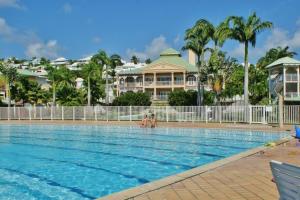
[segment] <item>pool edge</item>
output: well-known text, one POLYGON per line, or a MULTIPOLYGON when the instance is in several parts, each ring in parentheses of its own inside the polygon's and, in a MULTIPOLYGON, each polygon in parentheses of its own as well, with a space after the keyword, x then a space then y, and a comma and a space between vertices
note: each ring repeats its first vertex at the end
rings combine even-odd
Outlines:
MULTIPOLYGON (((267 149, 272 147, 261 146, 256 148, 248 150, 232 156, 204 165, 195 168, 173 175, 148 183, 131 188, 120 191, 103 197, 97 198, 97 200, 124 200, 133 198, 144 194, 149 192, 154 191, 159 189, 184 180, 215 169, 221 167, 234 161, 236 161, 261 152, 267 149)), ((288 142, 293 138, 285 138, 275 142, 276 146, 281 145, 288 142)))

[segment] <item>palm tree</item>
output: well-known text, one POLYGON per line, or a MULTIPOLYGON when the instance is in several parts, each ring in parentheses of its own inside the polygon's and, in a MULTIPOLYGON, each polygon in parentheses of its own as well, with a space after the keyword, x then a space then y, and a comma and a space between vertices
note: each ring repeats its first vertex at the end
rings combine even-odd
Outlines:
POLYGON ((266 55, 259 59, 256 66, 261 69, 264 69, 266 66, 280 58, 287 57, 293 57, 298 54, 297 53, 292 51, 289 51, 289 47, 287 46, 283 48, 281 47, 273 48, 269 50, 266 54, 266 55))
POLYGON ((226 26, 223 26, 221 31, 227 32, 230 38, 238 41, 244 45, 244 71, 245 69, 244 78, 244 105, 248 105, 249 100, 248 87, 248 81, 249 77, 248 70, 248 52, 249 44, 250 44, 254 47, 255 47, 257 34, 264 30, 271 28, 272 28, 273 24, 271 22, 267 21, 263 21, 258 17, 257 16, 255 12, 254 12, 246 19, 243 17, 234 16, 230 16, 225 20, 226 26))
POLYGON ((48 74, 47 76, 50 81, 51 81, 52 87, 52 105, 55 106, 56 104, 56 88, 59 78, 58 68, 57 70, 56 68, 49 65, 48 64, 45 68, 48 74))
POLYGON ((139 58, 137 56, 133 55, 131 59, 131 63, 132 61, 135 65, 136 64, 139 62, 139 58))
POLYGON ((8 107, 11 107, 11 88, 14 83, 17 79, 18 77, 18 73, 16 68, 8 66, 8 65, 2 62, 1 64, 0 62, 0 71, 4 77, 5 78, 6 86, 8 101, 8 107))
POLYGON ((212 89, 215 93, 216 101, 217 99, 219 103, 220 101, 220 96, 222 89, 225 89, 225 83, 231 75, 233 71, 235 66, 237 65, 237 61, 234 59, 230 57, 226 57, 226 53, 218 50, 213 50, 209 59, 208 65, 205 71, 205 75, 207 78, 207 82, 211 85, 212 89))
POLYGON ((101 50, 99 52, 92 57, 92 61, 96 63, 100 66, 100 68, 101 72, 104 68, 106 72, 106 99, 105 101, 107 105, 109 103, 109 99, 107 98, 109 98, 108 93, 109 90, 108 85, 108 70, 109 66, 108 65, 110 64, 110 60, 108 56, 105 51, 101 50))
POLYGON ((121 56, 118 55, 118 54, 114 54, 110 56, 110 62, 109 66, 111 71, 110 74, 112 76, 113 86, 114 89, 114 82, 116 74, 116 71, 115 70, 117 66, 119 66, 123 65, 122 61, 121 60, 121 56))
POLYGON ((100 71, 96 63, 91 61, 90 63, 84 65, 82 69, 82 71, 87 80, 88 86, 88 106, 92 105, 91 104, 91 87, 90 83, 91 81, 91 77, 97 74, 98 73, 100 73, 100 71))
POLYGON ((186 50, 192 50, 196 55, 197 59, 197 63, 196 63, 198 71, 197 88, 197 105, 201 105, 203 100, 202 96, 201 87, 201 70, 203 70, 205 64, 204 61, 204 55, 206 51, 210 50, 210 49, 206 47, 209 42, 214 31, 214 28, 212 24, 207 21, 203 19, 199 19, 196 23, 192 28, 186 30, 185 37, 186 45, 181 49, 186 50))

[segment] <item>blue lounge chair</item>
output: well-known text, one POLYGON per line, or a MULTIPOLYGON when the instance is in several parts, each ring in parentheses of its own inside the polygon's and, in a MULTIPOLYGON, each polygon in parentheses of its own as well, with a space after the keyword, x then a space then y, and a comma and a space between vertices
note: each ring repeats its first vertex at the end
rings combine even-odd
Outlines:
POLYGON ((280 196, 280 200, 300 200, 300 167, 276 161, 271 161, 270 164, 272 173, 280 196))
POLYGON ((300 139, 300 128, 297 126, 295 126, 295 136, 293 136, 297 139, 300 139))

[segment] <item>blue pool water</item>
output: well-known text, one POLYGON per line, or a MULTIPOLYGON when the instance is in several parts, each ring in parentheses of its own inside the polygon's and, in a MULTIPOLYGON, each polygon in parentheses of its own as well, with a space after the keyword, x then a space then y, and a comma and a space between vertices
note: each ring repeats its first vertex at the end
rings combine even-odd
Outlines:
POLYGON ((83 126, 61 125, 0 125, 0 199, 92 199, 152 181, 227 157, 287 136, 284 132, 275 134, 251 131, 201 129, 167 128, 145 129, 123 126, 83 126))

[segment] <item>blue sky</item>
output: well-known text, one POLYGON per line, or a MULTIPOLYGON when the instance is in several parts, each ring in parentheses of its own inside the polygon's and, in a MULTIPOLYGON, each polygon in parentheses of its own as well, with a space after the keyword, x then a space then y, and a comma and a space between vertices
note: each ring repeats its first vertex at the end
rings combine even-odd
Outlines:
MULTIPOLYGON (((299 12, 300 0, 211 0, 207 1, 199 0, 68 0, 0 0, 0 57, 15 56, 19 58, 25 58, 45 56, 49 58, 55 58, 61 56, 72 59, 79 58, 93 54, 100 49, 105 49, 109 54, 117 53, 126 59, 135 54, 142 59, 157 57, 164 48, 171 47, 180 50, 184 43, 183 39, 185 30, 193 25, 198 19, 203 18, 217 24, 229 15, 247 16, 254 11, 264 20, 268 20, 274 22, 274 28, 258 35, 257 45, 255 49, 250 49, 250 58, 252 62, 264 54, 266 50, 272 47, 288 45, 294 51, 300 54, 300 16, 299 12)), ((243 48, 237 41, 227 41, 222 49, 232 56, 241 59, 243 54, 243 48)))

